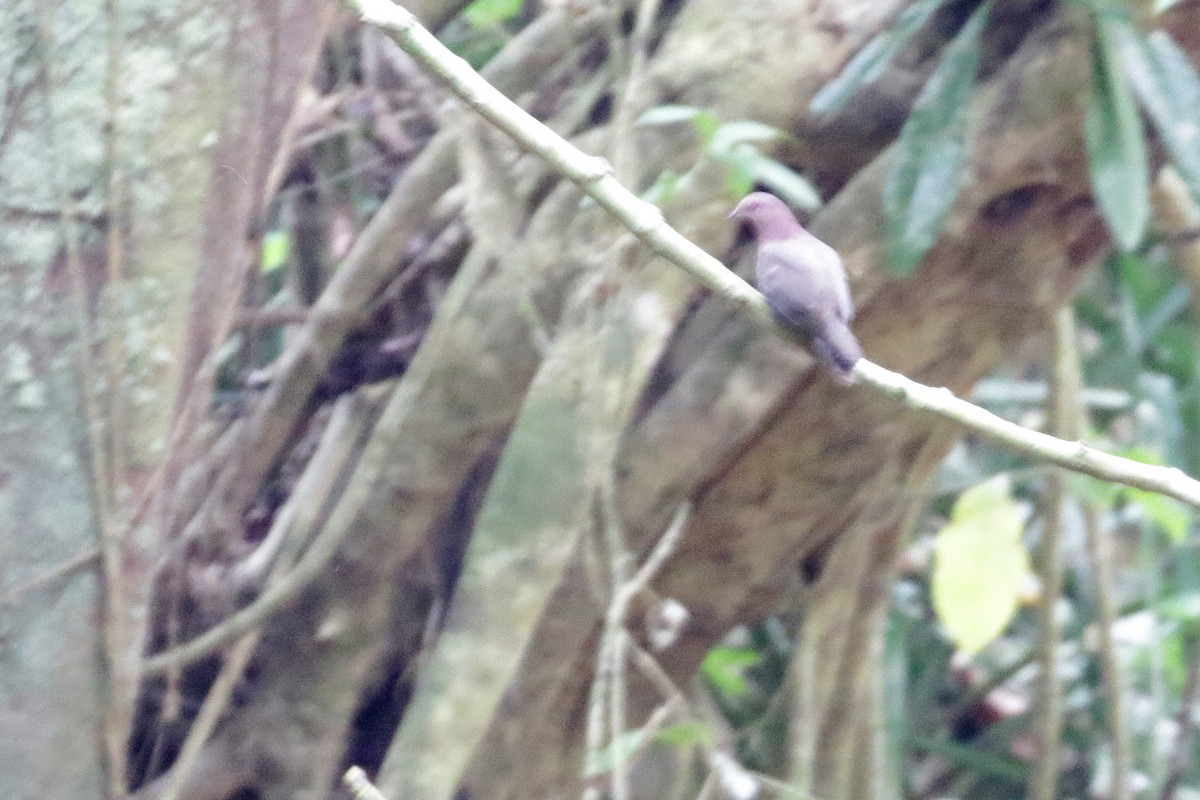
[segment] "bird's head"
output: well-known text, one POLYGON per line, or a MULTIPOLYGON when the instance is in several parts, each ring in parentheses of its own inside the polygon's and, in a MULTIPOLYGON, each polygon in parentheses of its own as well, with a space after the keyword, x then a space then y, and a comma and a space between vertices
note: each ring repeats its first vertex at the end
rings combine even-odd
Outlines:
POLYGON ((753 192, 742 199, 730 214, 729 218, 752 224, 759 236, 768 235, 781 237, 794 234, 800 227, 791 211, 780 199, 764 192, 753 192))

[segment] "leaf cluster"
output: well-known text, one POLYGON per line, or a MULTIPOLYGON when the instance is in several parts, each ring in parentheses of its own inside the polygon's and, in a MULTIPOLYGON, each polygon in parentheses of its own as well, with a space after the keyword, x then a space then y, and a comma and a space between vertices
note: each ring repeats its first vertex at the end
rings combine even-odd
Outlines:
MULTIPOLYGON (((1200 76, 1183 51, 1164 30, 1141 31, 1127 9, 1095 0, 1080 0, 1090 20, 1092 84, 1084 129, 1094 193, 1116 243, 1125 251, 1134 251, 1145 239, 1150 216, 1147 128, 1154 131, 1193 196, 1200 199, 1200 76)), ((916 100, 899 136, 883 195, 891 267, 900 277, 911 273, 933 245, 959 191, 970 146, 969 128, 970 98, 979 71, 979 41, 993 7, 992 0, 979 4, 947 47, 916 100)), ((893 27, 872 39, 812 100, 811 111, 826 115, 841 108, 860 88, 878 79, 907 41, 927 24, 942 0, 922 0, 908 7, 893 27)))

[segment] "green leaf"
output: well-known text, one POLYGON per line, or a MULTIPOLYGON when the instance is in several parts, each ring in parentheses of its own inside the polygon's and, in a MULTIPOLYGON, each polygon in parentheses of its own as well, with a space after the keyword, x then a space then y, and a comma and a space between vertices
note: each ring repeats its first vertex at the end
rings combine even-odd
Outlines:
POLYGON ((1119 49, 1121 64, 1141 103, 1161 137, 1179 174, 1194 197, 1200 200, 1200 78, 1188 57, 1166 32, 1160 30, 1143 37, 1130 22, 1110 21, 1109 29, 1119 49))
POLYGON ((1129 501, 1140 507, 1147 517, 1164 531, 1173 544, 1181 545, 1186 542, 1191 523, 1191 512, 1179 501, 1153 492, 1129 487, 1127 494, 1129 501))
POLYGON ((787 134, 779 129, 754 120, 741 120, 721 124, 708 143, 708 150, 714 157, 723 158, 730 156, 738 145, 753 143, 767 143, 786 138, 787 134))
POLYGON ((655 736, 655 739, 663 743, 676 746, 705 745, 712 745, 716 740, 716 734, 710 725, 698 720, 690 720, 662 728, 655 736))
POLYGON ((709 651, 701 665, 702 672, 712 685, 720 691, 732 696, 744 695, 749 690, 742 671, 758 662, 760 657, 757 651, 749 648, 739 648, 719 646, 709 651))
POLYGON ((978 746, 961 744, 955 741, 910 733, 905 741, 908 749, 923 751, 939 755, 957 768, 961 766, 971 773, 976 773, 981 779, 989 781, 989 786, 997 786, 996 780, 1009 782, 1023 787, 1028 779, 1030 769, 1027 763, 1012 757, 994 755, 983 751, 978 746))
POLYGON ((1179 284, 1170 287, 1146 313, 1143 318, 1141 334, 1143 341, 1152 339, 1164 330, 1180 316, 1188 307, 1191 293, 1188 286, 1179 284))
POLYGON ((664 105, 651 108, 641 115, 635 123, 636 126, 662 126, 688 122, 693 124, 702 142, 708 146, 716 132, 721 126, 721 121, 713 111, 685 105, 664 105))
POLYGON ((635 125, 641 127, 669 125, 692 121, 704 111, 694 106, 676 105, 669 104, 652 107, 645 112, 636 120, 635 125))
POLYGON ((782 163, 754 151, 753 156, 747 159, 753 182, 765 186, 791 206, 811 211, 821 207, 821 198, 815 187, 805 178, 782 163))
POLYGON ((1108 481, 1103 481, 1084 474, 1071 472, 1067 474, 1067 484, 1071 492, 1084 503, 1104 509, 1111 509, 1121 494, 1121 487, 1108 481))
MULTIPOLYGON (((1182 320, 1166 327, 1156 335, 1149 348, 1152 368, 1160 370, 1173 380, 1172 393, 1175 385, 1187 386, 1195 377, 1198 360, 1197 341, 1194 323, 1182 320)), ((1168 438, 1164 440, 1164 446, 1171 454, 1172 463, 1182 463, 1187 459, 1181 451, 1183 434, 1182 421, 1178 416, 1169 423, 1168 438)))
POLYGON ((1157 466, 1165 466, 1164 460, 1159 453, 1149 446, 1142 444, 1139 444, 1119 449, 1115 454, 1125 458, 1143 464, 1157 466))
POLYGON ((642 199, 655 205, 660 206, 670 203, 677 195, 681 176, 671 170, 665 170, 658 175, 655 181, 642 195, 642 199))
POLYGON ((876 80, 909 38, 920 29, 940 4, 942 0, 920 0, 903 11, 892 29, 876 36, 849 61, 838 76, 823 86, 811 100, 810 109, 813 114, 827 114, 837 110, 862 87, 876 80))
POLYGON ((726 191, 731 197, 738 198, 742 197, 749 193, 753 187, 754 177, 752 160, 759 155, 752 145, 743 143, 734 147, 719 159, 729 168, 726 177, 726 191))
POLYGON ((1200 591, 1189 591, 1164 598, 1156 604, 1157 611, 1160 615, 1184 622, 1195 622, 1200 620, 1200 591))
POLYGON ((1084 130, 1094 195, 1117 244, 1126 250, 1133 250, 1143 238, 1150 215, 1149 178, 1144 130, 1136 108, 1129 81, 1121 67, 1120 54, 1116 45, 1121 29, 1128 22, 1110 15, 1097 15, 1095 19, 1095 35, 1092 42, 1093 90, 1086 116, 1084 130))
POLYGON ((1011 495, 1008 480, 1002 475, 963 492, 953 509, 950 522, 935 536, 935 563, 931 581, 933 606, 942 625, 953 642, 968 655, 975 655, 998 636, 1012 620, 1030 575, 1028 555, 1021 539, 1024 513, 1011 495))
POLYGON ((719 117, 715 113, 710 110, 704 109, 694 117, 693 123, 698 134, 702 142, 708 147, 711 141, 722 124, 719 117))
POLYGON ((585 769, 585 777, 593 777, 611 772, 617 763, 623 763, 638 751, 644 737, 644 732, 640 729, 625 732, 618 736, 599 752, 594 754, 590 754, 585 769))
POLYGON ((498 25, 514 20, 520 13, 522 8, 522 0, 476 0, 464 9, 463 14, 466 20, 476 27, 486 27, 498 25))
POLYGON ((939 230, 958 193, 966 150, 966 137, 970 98, 979 63, 978 40, 992 5, 992 0, 979 6, 951 43, 918 98, 900 134, 883 192, 883 208, 887 224, 890 267, 900 277, 910 274, 932 246, 939 230))
POLYGON ((290 237, 286 231, 278 230, 269 232, 262 238, 261 270, 264 274, 273 272, 286 264, 290 253, 290 237))

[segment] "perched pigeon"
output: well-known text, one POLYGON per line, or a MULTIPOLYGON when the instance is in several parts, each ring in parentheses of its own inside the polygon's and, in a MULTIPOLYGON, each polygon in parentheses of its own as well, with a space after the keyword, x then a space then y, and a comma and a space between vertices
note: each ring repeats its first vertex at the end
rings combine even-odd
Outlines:
POLYGON ((815 358, 829 369, 837 380, 845 384, 853 383, 852 369, 864 352, 849 327, 854 313, 843 262, 833 249, 805 230, 782 201, 770 194, 757 192, 747 195, 729 216, 747 222, 753 227, 758 243, 756 282, 778 320, 797 332, 815 358))

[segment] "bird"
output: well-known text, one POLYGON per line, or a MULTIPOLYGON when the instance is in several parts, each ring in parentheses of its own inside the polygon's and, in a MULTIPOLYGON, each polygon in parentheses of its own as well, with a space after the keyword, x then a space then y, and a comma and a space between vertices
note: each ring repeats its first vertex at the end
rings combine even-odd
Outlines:
POLYGON ((740 201, 729 217, 749 224, 753 229, 757 242, 756 283, 777 321, 797 334, 810 353, 844 386, 854 383, 853 368, 863 355, 862 348, 850 328, 854 311, 844 264, 835 250, 804 229, 781 199, 764 192, 753 192, 740 201))

